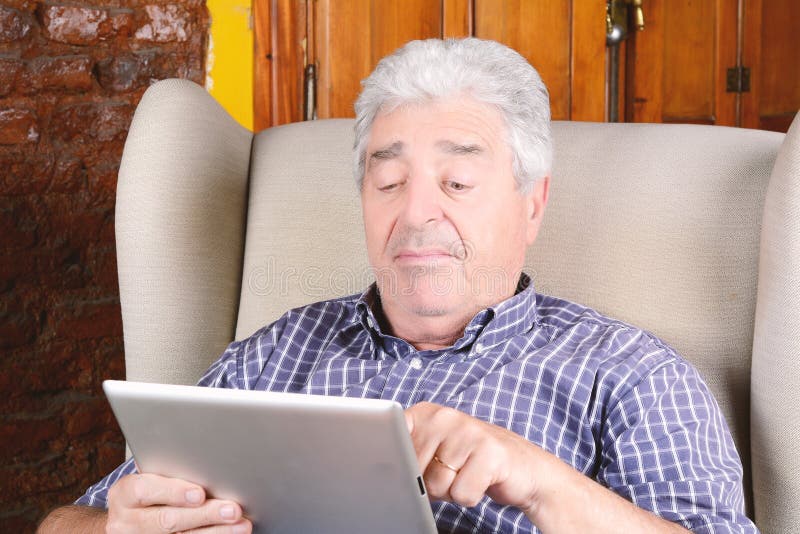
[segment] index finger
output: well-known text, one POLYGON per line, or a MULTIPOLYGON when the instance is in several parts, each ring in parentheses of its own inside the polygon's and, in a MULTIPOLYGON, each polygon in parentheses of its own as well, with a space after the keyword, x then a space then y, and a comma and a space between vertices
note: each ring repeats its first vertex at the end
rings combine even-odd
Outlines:
POLYGON ((205 501, 206 496, 203 488, 186 480, 165 477, 158 475, 146 473, 126 476, 114 486, 119 486, 114 493, 119 500, 117 504, 130 508, 135 508, 162 505, 182 507, 191 507, 198 506, 205 501))

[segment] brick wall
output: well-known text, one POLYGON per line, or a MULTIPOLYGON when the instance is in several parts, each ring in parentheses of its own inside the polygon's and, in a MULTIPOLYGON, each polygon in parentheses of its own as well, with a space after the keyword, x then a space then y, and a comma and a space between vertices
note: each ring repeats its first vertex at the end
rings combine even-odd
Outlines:
POLYGON ((124 456, 123 442, 99 387, 103 379, 125 377, 114 241, 114 204, 117 172, 124 142, 133 111, 144 90, 156 79, 181 76, 202 83, 209 20, 203 0, 53 0, 49 1, 13 0, 0 3, 0 407, 0 532, 30 532, 51 507, 72 501, 91 483, 118 464, 124 456))

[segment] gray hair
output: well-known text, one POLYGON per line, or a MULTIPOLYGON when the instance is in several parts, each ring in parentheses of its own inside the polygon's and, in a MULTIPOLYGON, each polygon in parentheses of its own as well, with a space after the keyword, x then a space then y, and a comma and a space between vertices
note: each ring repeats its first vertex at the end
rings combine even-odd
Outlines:
POLYGON ((355 104, 356 117, 354 150, 356 182, 361 189, 365 170, 366 146, 373 122, 380 112, 389 112, 404 104, 427 103, 437 99, 467 95, 482 103, 494 106, 501 112, 507 127, 508 142, 513 154, 513 172, 521 192, 529 192, 537 180, 550 174, 553 153, 550 126, 550 112, 548 92, 537 71, 517 52, 497 42, 472 38, 443 40, 435 39, 410 42, 381 60, 374 71, 362 83, 363 88, 355 104))

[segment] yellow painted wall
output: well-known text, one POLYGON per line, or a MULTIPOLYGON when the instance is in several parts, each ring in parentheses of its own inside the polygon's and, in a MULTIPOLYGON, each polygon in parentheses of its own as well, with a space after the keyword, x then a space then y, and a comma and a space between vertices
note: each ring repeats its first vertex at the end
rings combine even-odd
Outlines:
POLYGON ((210 36, 207 63, 206 89, 241 125, 251 130, 253 129, 253 52, 254 48, 251 0, 206 0, 211 19, 210 36))

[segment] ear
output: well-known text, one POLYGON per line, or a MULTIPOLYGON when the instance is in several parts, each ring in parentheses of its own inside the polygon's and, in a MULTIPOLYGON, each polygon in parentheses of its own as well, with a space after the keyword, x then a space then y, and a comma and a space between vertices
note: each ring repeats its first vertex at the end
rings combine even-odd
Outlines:
POLYGON ((527 215, 526 241, 528 246, 533 244, 538 234, 541 224, 548 199, 550 176, 548 175, 538 180, 534 186, 532 191, 526 195, 527 215))

